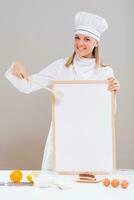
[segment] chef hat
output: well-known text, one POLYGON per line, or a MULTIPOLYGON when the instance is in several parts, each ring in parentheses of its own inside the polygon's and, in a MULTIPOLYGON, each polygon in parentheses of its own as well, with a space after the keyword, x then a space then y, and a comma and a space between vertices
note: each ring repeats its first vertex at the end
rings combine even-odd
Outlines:
POLYGON ((101 17, 90 13, 84 12, 80 12, 76 13, 74 21, 75 27, 75 34, 82 34, 90 36, 94 38, 98 41, 100 40, 100 37, 103 32, 108 28, 108 25, 105 19, 101 17))

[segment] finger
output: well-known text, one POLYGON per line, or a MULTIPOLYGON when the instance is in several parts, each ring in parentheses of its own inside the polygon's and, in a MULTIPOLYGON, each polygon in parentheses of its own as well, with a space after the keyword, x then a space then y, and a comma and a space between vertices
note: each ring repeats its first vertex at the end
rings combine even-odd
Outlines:
POLYGON ((19 73, 19 77, 22 81, 23 80, 23 76, 20 74, 19 73))
POLYGON ((119 84, 115 83, 116 84, 112 84, 111 83, 110 88, 119 87, 119 84))
POLYGON ((108 86, 108 88, 110 88, 114 86, 114 84, 113 83, 109 83, 108 86))
POLYGON ((119 82, 115 79, 114 79, 110 81, 111 84, 115 84, 119 82))
POLYGON ((24 80, 25 79, 28 81, 29 80, 27 74, 25 72, 21 73, 21 74, 24 80))
POLYGON ((109 87, 108 85, 109 88, 114 87, 120 87, 120 85, 118 81, 113 81, 115 82, 109 83, 109 87))
POLYGON ((28 82, 29 80, 27 74, 25 74, 25 78, 28 82))
POLYGON ((117 81, 116 83, 109 84, 110 87, 120 87, 120 85, 117 81))
POLYGON ((118 80, 114 78, 112 79, 110 78, 108 82, 109 86, 110 87, 117 84, 118 85, 120 85, 118 80))
POLYGON ((110 87, 114 84, 113 80, 109 80, 108 83, 108 87, 110 87))
POLYGON ((119 84, 119 83, 116 79, 111 82, 114 84, 119 84))
POLYGON ((115 90, 115 91, 119 90, 119 87, 113 87, 108 90, 113 91, 115 90))
POLYGON ((25 74, 21 72, 20 74, 23 79, 25 79, 25 74))
POLYGON ((21 74, 22 73, 16 73, 17 77, 22 80, 23 78, 21 74))

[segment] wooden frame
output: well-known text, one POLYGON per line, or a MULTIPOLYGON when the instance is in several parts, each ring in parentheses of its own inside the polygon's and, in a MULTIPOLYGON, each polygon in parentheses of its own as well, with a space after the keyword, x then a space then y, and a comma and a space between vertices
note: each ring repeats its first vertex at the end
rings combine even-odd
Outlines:
MULTIPOLYGON (((63 91, 64 95, 63 99, 59 103, 53 96, 52 107, 52 128, 54 140, 53 141, 53 170, 58 172, 62 174, 77 174, 84 171, 90 171, 96 174, 104 174, 115 170, 116 166, 115 143, 115 98, 114 94, 107 90, 108 85, 108 81, 99 81, 93 80, 83 81, 53 81, 52 87, 54 91, 63 91), (94 118, 99 115, 98 111, 95 109, 96 114, 92 113, 90 117, 89 110, 85 108, 84 112, 81 108, 80 111, 84 113, 81 118, 82 119, 78 119, 78 122, 86 120, 84 117, 86 112, 89 118, 93 117, 95 120, 91 122, 98 125, 93 126, 92 125, 92 130, 95 130, 93 135, 90 131, 86 131, 90 126, 84 129, 80 123, 76 123, 79 128, 74 127, 79 133, 79 129, 83 130, 77 137, 79 137, 72 143, 70 139, 70 145, 69 142, 69 138, 72 137, 73 139, 76 138, 76 134, 74 131, 68 131, 63 128, 69 126, 69 121, 73 114, 76 118, 81 116, 77 113, 75 113, 77 106, 80 108, 78 99, 82 98, 81 99, 81 104, 82 106, 87 103, 86 98, 92 99, 92 105, 88 104, 90 111, 94 105, 99 111, 99 107, 103 106, 106 109, 101 109, 105 121, 101 120, 101 116, 94 118), (81 155, 78 159, 78 154, 73 165, 73 162, 76 151, 73 156, 70 153, 75 150, 73 149, 76 148, 80 155, 82 153, 78 150, 82 148, 83 153, 88 151, 87 156, 84 155, 84 160, 81 155), (106 127, 107 133, 104 133, 104 127, 102 127, 102 132, 104 142, 99 134, 97 127, 101 128, 102 123, 106 127), (89 136, 88 140, 84 141, 86 148, 82 141, 80 148, 77 146, 80 145, 80 141, 77 141, 77 139, 83 141, 83 133, 85 133, 84 139, 89 136), (100 141, 95 141, 94 133, 98 136, 100 141), (93 147, 91 141, 87 146, 88 142, 92 135, 93 147), (94 94, 94 99, 91 98, 91 92, 94 94), (86 92, 90 89, 90 95, 86 92), (60 119, 56 119, 62 117, 62 122, 60 122, 60 119), (101 152, 104 155, 101 159, 101 152), (82 161, 82 165, 78 160, 79 159, 82 161), (95 163, 93 164, 90 168, 90 163, 95 163), (60 143, 60 138, 61 136, 62 143, 60 143), (72 96, 69 97, 69 91, 72 96), (71 110, 69 115, 68 109, 71 110), (67 113, 68 116, 64 118, 64 117, 67 113), (71 163, 68 164, 69 158, 71 163), (78 93, 81 91, 82 95, 78 93), (100 102, 98 107, 98 103, 94 102, 100 102), (104 153, 107 154, 105 158, 104 153), (66 105, 64 110, 64 104, 66 105), (99 120, 102 122, 99 124, 99 120), (108 132, 109 136, 106 136, 108 132), (71 160, 69 156, 72 156, 71 160), (67 156, 63 156, 62 153, 65 155, 67 156), (88 162, 87 167, 85 166, 88 162), (94 90, 96 86, 96 91, 94 90), (62 146, 64 142, 64 147, 62 146), (67 135, 70 134, 70 137, 67 135), (76 100, 77 102, 75 106, 76 100), (73 110, 73 106, 75 109, 73 110), (66 143, 68 144, 66 147, 66 143)), ((89 124, 84 122, 86 125, 89 124)))

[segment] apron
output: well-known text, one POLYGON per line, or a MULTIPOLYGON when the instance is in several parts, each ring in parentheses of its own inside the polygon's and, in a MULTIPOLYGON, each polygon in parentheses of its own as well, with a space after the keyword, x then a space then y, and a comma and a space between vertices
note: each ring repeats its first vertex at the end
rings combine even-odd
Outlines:
POLYGON ((48 170, 52 170, 53 164, 53 136, 52 129, 52 125, 51 123, 50 128, 47 139, 44 152, 42 164, 41 170, 44 171, 48 170))
MULTIPOLYGON (((82 61, 75 59, 73 65, 75 66, 71 69, 74 70, 71 72, 72 76, 72 78, 68 77, 68 80, 102 80, 108 78, 106 77, 107 72, 105 72, 101 74, 101 71, 98 71, 98 73, 95 69, 96 64, 95 63, 95 59, 88 60, 86 59, 82 59, 85 61, 82 61)), ((47 140, 44 152, 42 164, 41 170, 52 170, 53 168, 53 136, 52 129, 52 125, 51 123, 50 129, 47 140)), ((103 68, 101 69, 106 69, 104 68, 103 68)), ((107 76, 112 76, 110 75, 109 75, 107 76)))

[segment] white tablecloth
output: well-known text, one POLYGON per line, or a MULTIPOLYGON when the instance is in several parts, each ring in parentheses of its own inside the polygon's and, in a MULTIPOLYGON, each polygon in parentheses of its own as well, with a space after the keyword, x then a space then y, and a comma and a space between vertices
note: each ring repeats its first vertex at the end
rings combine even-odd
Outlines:
MULTIPOLYGON (((14 200, 134 200, 134 171, 126 171, 115 175, 110 175, 111 180, 113 178, 126 179, 130 182, 129 186, 127 189, 123 189, 119 186, 118 188, 114 188, 111 186, 107 187, 109 188, 104 187, 102 183, 96 183, 98 184, 92 183, 72 183, 70 189, 67 189, 61 190, 56 187, 43 188, 39 188, 34 186, 0 186, 0 200, 9 200, 7 199, 14 200)), ((2 171, 4 170, 0 171, 0 182, 9 180, 9 177, 10 171, 2 171)), ((28 174, 32 171, 23 171, 24 177, 23 181, 25 181, 26 174, 28 174)))

